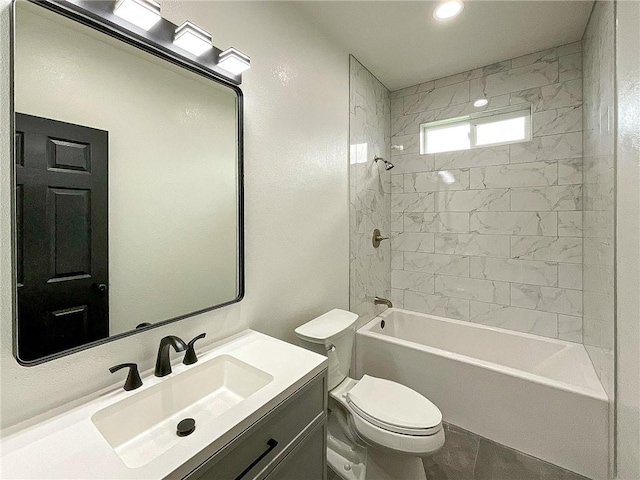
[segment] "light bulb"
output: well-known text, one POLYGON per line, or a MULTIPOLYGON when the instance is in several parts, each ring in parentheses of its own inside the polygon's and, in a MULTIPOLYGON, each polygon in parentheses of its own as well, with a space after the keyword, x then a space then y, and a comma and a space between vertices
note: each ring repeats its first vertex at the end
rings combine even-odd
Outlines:
POLYGON ((159 4, 152 0, 118 0, 114 8, 114 14, 119 17, 133 24, 146 31, 150 29, 161 19, 160 8, 159 4))
POLYGON ((454 17, 460 14, 464 7, 463 1, 457 0, 449 0, 439 4, 435 9, 433 15, 435 19, 440 20, 446 20, 454 17))
POLYGON ((236 49, 231 47, 220 54, 218 64, 223 69, 235 75, 238 75, 250 68, 250 57, 236 49))
POLYGON ((180 48, 191 53, 196 56, 199 56, 208 50, 212 48, 212 35, 188 21, 185 21, 181 26, 176 29, 173 43, 180 48))

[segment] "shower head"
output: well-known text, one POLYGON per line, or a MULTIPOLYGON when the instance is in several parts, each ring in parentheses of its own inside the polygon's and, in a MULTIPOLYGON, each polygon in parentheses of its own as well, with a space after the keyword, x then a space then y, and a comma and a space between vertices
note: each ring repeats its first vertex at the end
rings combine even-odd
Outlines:
POLYGON ((376 157, 378 156, 374 157, 374 161, 377 163, 378 161, 382 161, 384 163, 385 169, 386 171, 390 170, 395 167, 394 166, 392 163, 380 157, 376 157))

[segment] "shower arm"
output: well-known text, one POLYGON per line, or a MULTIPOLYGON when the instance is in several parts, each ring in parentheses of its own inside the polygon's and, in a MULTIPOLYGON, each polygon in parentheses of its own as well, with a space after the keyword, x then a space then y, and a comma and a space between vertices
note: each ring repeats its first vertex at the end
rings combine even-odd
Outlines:
POLYGON ((377 161, 381 161, 384 163, 385 169, 386 171, 390 170, 395 167, 394 166, 392 163, 387 160, 383 158, 378 156, 374 156, 374 162, 377 163, 379 162, 377 161))

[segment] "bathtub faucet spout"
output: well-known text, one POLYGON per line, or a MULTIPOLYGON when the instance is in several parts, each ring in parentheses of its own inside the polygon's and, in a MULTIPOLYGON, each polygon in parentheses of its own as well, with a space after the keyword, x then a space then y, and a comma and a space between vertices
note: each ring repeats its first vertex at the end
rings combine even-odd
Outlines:
POLYGON ((385 305, 389 308, 393 308, 392 302, 390 300, 379 297, 376 296, 374 299, 374 304, 377 305, 385 305))

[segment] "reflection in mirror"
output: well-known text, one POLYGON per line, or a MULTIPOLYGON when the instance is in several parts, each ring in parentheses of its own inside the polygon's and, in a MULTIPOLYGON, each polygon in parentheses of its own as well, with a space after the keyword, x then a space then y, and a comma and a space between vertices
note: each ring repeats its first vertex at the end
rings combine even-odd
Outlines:
POLYGON ((240 227, 239 89, 199 75, 37 5, 17 1, 15 14, 14 75, 16 211, 15 215, 18 359, 27 364, 86 344, 236 301, 242 296, 240 227))

